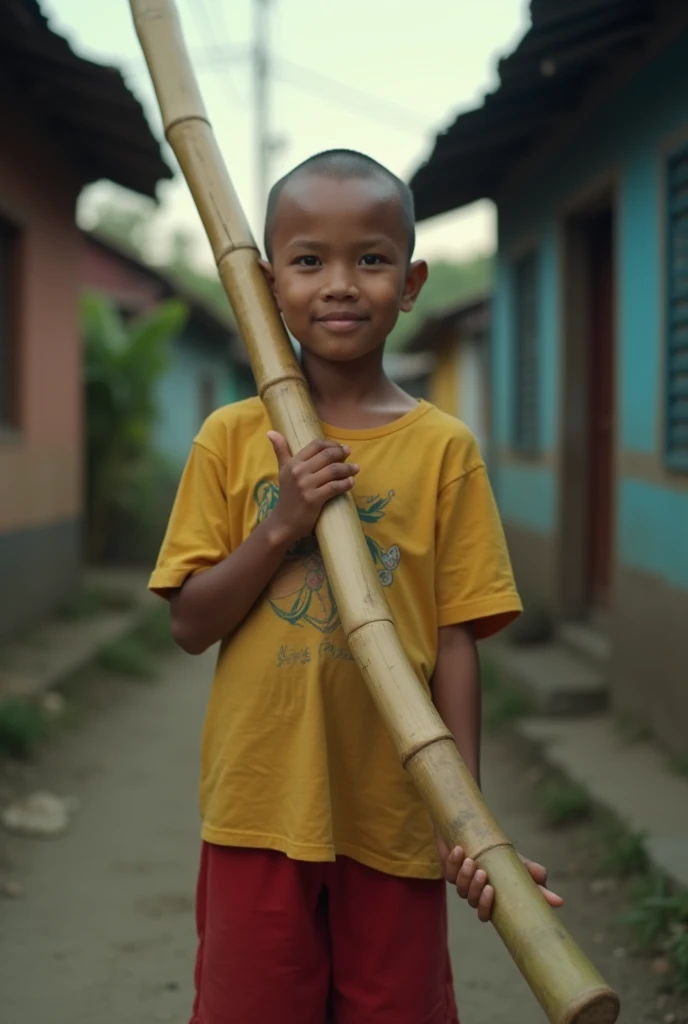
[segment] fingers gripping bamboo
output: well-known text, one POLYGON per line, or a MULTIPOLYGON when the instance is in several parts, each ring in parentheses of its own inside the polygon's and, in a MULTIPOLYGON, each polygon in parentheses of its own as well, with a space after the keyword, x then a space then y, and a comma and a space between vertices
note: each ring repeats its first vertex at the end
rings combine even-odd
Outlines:
MULTIPOLYGON (((379 583, 350 495, 331 501, 324 509, 317 526, 318 540, 348 644, 403 762, 413 779, 431 815, 450 847, 461 845, 486 871, 497 892, 492 922, 553 1024, 613 1024, 618 1015, 618 1000, 548 907, 512 846, 490 814, 449 733, 405 656, 379 583)), ((135 26, 154 83, 167 138, 182 168, 211 244, 221 278, 249 353, 259 393, 275 428, 283 434, 294 452, 322 434, 303 378, 258 261, 258 251, 216 143, 184 45, 173 0, 130 0, 135 26)))

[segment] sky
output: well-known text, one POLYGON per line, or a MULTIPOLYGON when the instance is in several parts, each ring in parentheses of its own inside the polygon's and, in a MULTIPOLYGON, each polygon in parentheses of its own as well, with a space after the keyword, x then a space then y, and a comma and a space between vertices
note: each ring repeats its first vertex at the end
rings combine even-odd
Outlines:
MULTIPOLYGON (((270 164, 272 181, 313 152, 328 148, 353 148, 366 152, 406 180, 431 151, 435 134, 448 126, 459 112, 475 107, 497 83, 497 60, 515 46, 528 24, 528 0, 317 0, 269 0, 269 44, 271 71, 269 89, 270 128, 279 142, 270 164)), ((177 0, 183 31, 217 140, 254 232, 261 233, 262 215, 256 179, 256 147, 253 121, 251 51, 255 0, 177 0)), ((90 59, 120 67, 129 87, 142 103, 153 131, 161 138, 160 115, 132 22, 128 0, 41 0, 52 29, 67 38, 74 51, 90 59)), ((461 259, 493 249, 495 224, 492 204, 481 202, 418 226, 418 256, 461 259)), ((192 233, 199 264, 209 263, 209 247, 184 180, 178 172, 176 181, 159 186, 161 205, 154 220, 158 249, 177 227, 192 233)), ((105 200, 132 201, 130 196, 106 182, 85 190, 78 214, 87 227, 97 203, 105 200)), ((165 146, 167 159, 176 168, 173 153, 165 146)))

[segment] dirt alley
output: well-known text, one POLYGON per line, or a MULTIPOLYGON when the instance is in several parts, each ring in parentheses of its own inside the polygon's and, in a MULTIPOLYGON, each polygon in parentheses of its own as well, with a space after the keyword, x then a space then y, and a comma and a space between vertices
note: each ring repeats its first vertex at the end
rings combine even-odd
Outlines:
MULTIPOLYGON (((196 789, 199 735, 212 666, 212 654, 196 660, 173 653, 165 659, 158 682, 137 684, 116 679, 97 678, 83 720, 48 745, 34 767, 1 774, 3 788, 47 789, 77 798, 80 805, 69 832, 53 841, 22 839, 0 831, 0 877, 22 884, 24 897, 0 900, 0 1016, 4 1024, 140 1024, 188 1021, 194 948, 193 898, 198 851, 196 789)), ((592 892, 585 845, 580 831, 553 833, 540 826, 530 793, 529 772, 520 755, 506 738, 487 737, 484 753, 485 792, 498 819, 523 852, 550 865, 553 886, 568 900, 563 919, 609 981, 622 992, 624 1024, 688 1020, 676 1002, 660 998, 648 963, 634 960, 623 931, 613 922, 617 909, 614 893, 592 892)), ((451 899, 451 938, 462 1024, 540 1024, 545 1018, 491 927, 480 925, 459 898, 451 899)))

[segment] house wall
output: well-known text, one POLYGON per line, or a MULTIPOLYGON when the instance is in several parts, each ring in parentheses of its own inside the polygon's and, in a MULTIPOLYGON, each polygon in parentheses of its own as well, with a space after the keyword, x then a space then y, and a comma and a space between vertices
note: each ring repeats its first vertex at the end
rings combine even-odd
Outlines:
POLYGON ((163 293, 162 284, 151 276, 137 271, 130 265, 85 236, 82 245, 82 263, 81 270, 83 290, 91 290, 108 295, 120 308, 135 310, 147 308, 160 300, 163 293))
POLYGON ((223 360, 218 355, 211 353, 194 339, 188 328, 186 338, 175 341, 173 358, 169 369, 160 382, 157 393, 159 416, 155 431, 156 445, 159 451, 176 471, 181 471, 188 457, 191 444, 204 419, 201 395, 203 377, 211 377, 214 382, 217 407, 237 401, 240 397, 239 384, 228 357, 223 360))
POLYGON ((688 475, 667 470, 664 461, 665 240, 663 195, 666 153, 688 139, 688 32, 644 68, 624 90, 603 104, 561 152, 542 163, 525 184, 512 190, 499 206, 499 253, 493 311, 494 483, 506 524, 517 575, 527 595, 535 595, 557 612, 560 606, 566 539, 561 533, 564 496, 562 416, 564 400, 563 331, 565 316, 563 278, 563 225, 567 208, 597 183, 610 182, 616 193, 616 455, 613 604, 610 625, 614 655, 610 673, 615 706, 643 718, 670 747, 684 750, 688 728, 688 633, 688 475), (519 459, 511 449, 514 407, 512 258, 525 246, 534 243, 538 246, 539 291, 541 448, 537 458, 519 459))
POLYGON ((77 316, 79 237, 73 218, 79 184, 76 176, 62 154, 36 125, 0 76, 0 135, 3 144, 0 165, 0 216, 19 230, 12 339, 16 364, 16 424, 0 428, 0 635, 7 636, 48 611, 75 586, 80 567, 82 493, 81 462, 82 429, 80 349, 77 316))

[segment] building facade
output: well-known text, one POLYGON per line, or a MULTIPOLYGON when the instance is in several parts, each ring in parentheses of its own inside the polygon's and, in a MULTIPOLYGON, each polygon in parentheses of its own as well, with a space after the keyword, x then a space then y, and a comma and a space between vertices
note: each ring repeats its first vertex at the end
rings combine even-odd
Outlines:
MULTIPOLYGON (((557 622, 582 624, 600 642, 613 708, 649 726, 667 747, 684 755, 688 742, 688 255, 688 20, 685 9, 660 3, 612 4, 599 0, 593 32, 591 9, 558 25, 551 3, 548 24, 533 6, 534 26, 517 51, 503 62, 500 88, 473 117, 485 134, 508 109, 512 136, 504 135, 487 190, 498 206, 498 252, 492 328, 493 477, 519 581, 527 599, 548 607, 557 622)), ((416 178, 420 200, 433 177, 450 171, 438 141, 435 153, 416 178)), ((478 182, 463 180, 457 204, 477 197, 478 182)), ((454 143, 467 144, 469 125, 457 119, 454 143)), ((445 203, 452 205, 448 182, 445 203)))
POLYGON ((7 636, 49 612, 76 585, 81 567, 82 473, 82 407, 81 352, 78 317, 81 241, 75 222, 75 204, 86 183, 104 177, 151 196, 159 179, 171 176, 139 107, 117 72, 78 58, 63 39, 52 33, 34 0, 12 5, 0 0, 0 411, 0 637, 7 636), (94 122, 96 105, 101 113, 94 122))

